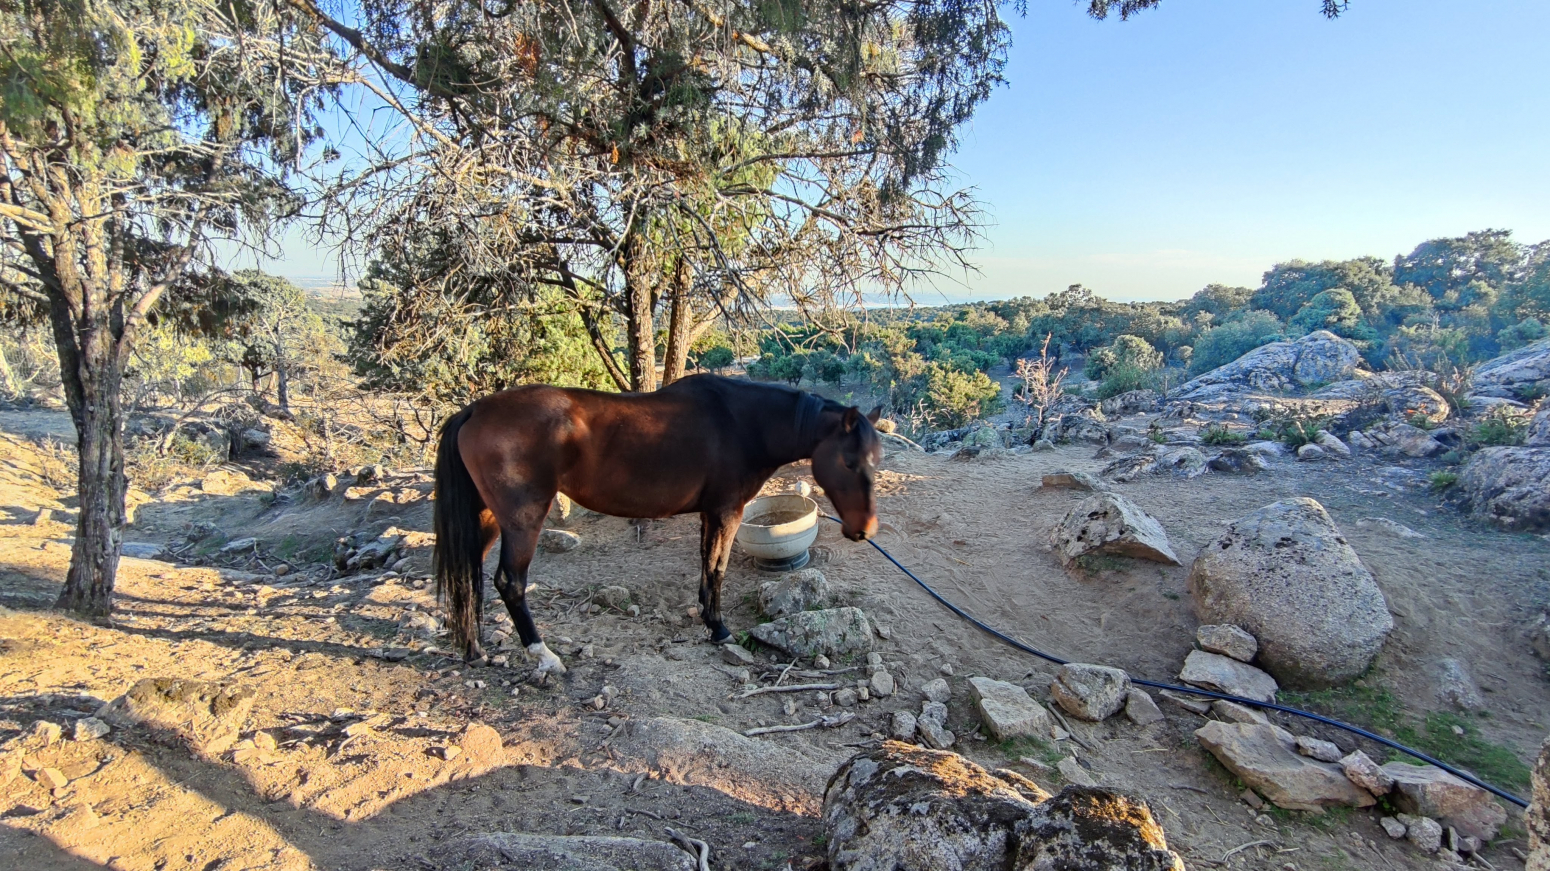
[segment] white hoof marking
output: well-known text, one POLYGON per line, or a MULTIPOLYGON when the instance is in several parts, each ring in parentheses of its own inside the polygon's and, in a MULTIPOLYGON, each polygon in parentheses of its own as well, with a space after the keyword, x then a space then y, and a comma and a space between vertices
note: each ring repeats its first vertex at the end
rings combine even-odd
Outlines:
POLYGON ((528 655, 538 660, 537 674, 544 675, 551 673, 562 674, 567 670, 560 658, 550 650, 544 642, 541 641, 526 647, 528 655))

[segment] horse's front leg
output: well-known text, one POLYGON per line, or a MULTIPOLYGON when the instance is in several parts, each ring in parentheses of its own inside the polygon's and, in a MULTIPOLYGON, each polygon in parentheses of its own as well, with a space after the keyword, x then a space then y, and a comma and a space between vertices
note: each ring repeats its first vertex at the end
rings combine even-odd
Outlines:
POLYGON ((721 619, 721 589, 736 532, 741 522, 742 508, 738 507, 732 510, 702 513, 702 576, 699 594, 702 618, 710 633, 712 641, 718 644, 730 640, 731 634, 721 619))

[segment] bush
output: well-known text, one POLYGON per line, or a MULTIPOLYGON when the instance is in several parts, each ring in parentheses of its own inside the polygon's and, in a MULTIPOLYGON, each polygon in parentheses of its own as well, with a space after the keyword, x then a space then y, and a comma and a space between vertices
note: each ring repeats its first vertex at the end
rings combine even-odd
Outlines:
POLYGON ((1258 435, 1263 439, 1279 441, 1294 451, 1307 444, 1316 443, 1318 435, 1323 429, 1324 420, 1322 418, 1294 416, 1270 419, 1258 435))
POLYGON ((1270 312, 1255 310, 1246 313, 1242 318, 1202 332, 1193 345, 1189 369, 1190 375, 1197 375, 1230 363, 1257 347, 1283 339, 1282 323, 1270 312))
POLYGON ((1528 416, 1513 413, 1510 409, 1499 407, 1490 411, 1474 428, 1471 434, 1471 440, 1474 444, 1482 446, 1518 446, 1524 443, 1528 426, 1528 416))
POLYGON ((1200 434, 1201 443, 1210 446, 1233 446, 1245 444, 1248 440, 1245 434, 1233 432, 1223 424, 1212 423, 1203 428, 1200 434))
POLYGON ((1105 381, 1115 369, 1121 367, 1131 367, 1146 373, 1161 368, 1164 357, 1146 340, 1133 335, 1119 335, 1109 346, 1094 351, 1089 355, 1084 368, 1084 375, 1094 381, 1105 381))
POLYGON ((998 412, 1003 405, 999 385, 982 372, 966 373, 939 363, 930 363, 926 372, 926 390, 923 402, 925 411, 934 426, 945 428, 955 428, 998 412))
POLYGON ((1438 471, 1432 473, 1428 479, 1430 488, 1434 491, 1443 491, 1456 485, 1459 479, 1458 473, 1450 471, 1438 471))
POLYGON ((1502 329, 1496 337, 1502 351, 1506 352, 1531 343, 1545 337, 1550 331, 1536 318, 1530 317, 1514 325, 1502 329))
POLYGON ((696 364, 699 368, 719 371, 735 363, 735 355, 732 349, 726 346, 714 346, 701 353, 696 360, 696 364))
POLYGON ((1123 361, 1110 368, 1096 390, 1097 399, 1105 399, 1135 390, 1154 388, 1156 381, 1155 370, 1147 370, 1133 363, 1123 361))

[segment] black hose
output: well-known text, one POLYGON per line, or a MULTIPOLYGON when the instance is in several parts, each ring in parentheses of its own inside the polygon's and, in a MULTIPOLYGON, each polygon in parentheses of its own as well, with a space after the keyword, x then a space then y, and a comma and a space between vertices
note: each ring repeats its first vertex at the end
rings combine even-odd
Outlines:
MULTIPOLYGON (((1211 691, 1136 678, 1132 678, 1133 684, 1159 689, 1169 690, 1273 710, 1324 723, 1366 738, 1425 762, 1522 808, 1529 808, 1527 801, 1419 751, 1361 728, 1320 715, 1271 702, 1265 702, 1211 691)), ((1070 662, 1028 645, 982 622, 945 598, 896 559, 873 538, 868 543, 936 600, 955 614, 996 639, 1019 650, 1058 665, 1065 665, 1070 662)), ((838 523, 838 519, 824 513, 825 518, 838 523)))

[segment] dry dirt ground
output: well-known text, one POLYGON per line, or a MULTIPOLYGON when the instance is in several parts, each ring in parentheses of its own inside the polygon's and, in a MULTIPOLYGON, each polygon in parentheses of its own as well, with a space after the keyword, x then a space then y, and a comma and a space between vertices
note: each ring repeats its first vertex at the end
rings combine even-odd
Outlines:
MULTIPOLYGON (((1203 718, 1164 702, 1165 723, 1074 723, 1075 738, 1053 749, 999 745, 980 736, 965 679, 978 674, 1020 683, 1047 703, 1052 667, 993 642, 944 610, 866 545, 847 542, 825 523, 814 557, 843 602, 862 607, 888 634, 877 646, 902 688, 893 697, 861 703, 847 726, 751 739, 770 754, 766 772, 684 746, 655 754, 634 727, 674 717, 681 734, 811 721, 821 713, 813 693, 735 699, 744 677, 722 660, 691 613, 697 576, 697 520, 686 517, 640 524, 594 515, 571 525, 584 542, 568 554, 541 554, 533 568, 535 617, 571 671, 538 686, 523 662, 473 670, 428 648, 428 552, 415 549, 402 576, 338 575, 329 558, 334 538, 356 530, 429 528, 426 476, 390 475, 376 501, 207 495, 196 485, 175 486, 139 507, 127 540, 174 545, 177 558, 123 560, 113 625, 91 625, 49 610, 69 562, 69 498, 45 483, 48 462, 27 440, 59 429, 60 419, 1 417, 0 505, 0 742, 47 720, 69 726, 146 676, 231 680, 258 692, 242 736, 276 741, 213 756, 146 728, 117 728, 102 741, 58 742, 0 773, 0 852, 6 867, 37 869, 448 869, 477 867, 448 845, 483 831, 623 835, 664 840, 667 826, 710 843, 714 869, 820 868, 824 849, 811 770, 826 770, 885 731, 892 710, 920 710, 919 686, 949 670, 957 749, 985 765, 1017 767, 1047 787, 1059 787, 1059 775, 1025 766, 1018 757, 1074 755, 1098 782, 1144 795, 1190 867, 1401 869, 1437 865, 1382 833, 1374 813, 1255 813, 1191 735, 1203 718), (505 746, 442 759, 472 721, 495 727, 505 746), (627 586, 639 614, 593 601, 602 585, 627 586), (55 790, 34 780, 38 768, 57 768, 70 782, 55 790), (222 555, 222 544, 248 536, 259 543, 222 555)), ((1359 461, 1315 466, 1283 461, 1256 477, 1149 478, 1114 486, 1161 520, 1186 568, 1114 559, 1069 572, 1047 550, 1047 533, 1081 495, 1038 486, 1044 472, 1101 468, 1090 446, 959 463, 940 455, 891 453, 880 477, 881 544, 955 602, 1006 632, 1072 660, 1107 663, 1156 680, 1175 677, 1196 627, 1185 586, 1188 562, 1235 518, 1278 499, 1306 494, 1323 502, 1384 589, 1398 625, 1364 687, 1387 692, 1411 718, 1437 709, 1435 663, 1446 656, 1467 661, 1486 696, 1479 734, 1529 760, 1550 727, 1550 681, 1522 637, 1536 607, 1550 600, 1550 542, 1473 527, 1426 492, 1423 472, 1359 461), (1391 517, 1427 537, 1405 540, 1358 520, 1391 517)), ((755 591, 765 576, 737 555, 725 591, 733 631, 758 622, 755 591)), ((1515 809, 1506 831, 1483 855, 1496 869, 1521 869, 1522 819, 1515 809)), ((799 663, 786 682, 864 677, 856 662, 835 662, 827 676, 799 663)), ((751 676, 766 683, 790 663, 766 650, 751 676)), ((787 489, 806 474, 805 465, 782 470, 769 489, 787 489)), ((1354 746, 1350 737, 1283 720, 1295 730, 1354 746)), ((485 632, 508 626, 491 606, 485 632)))

